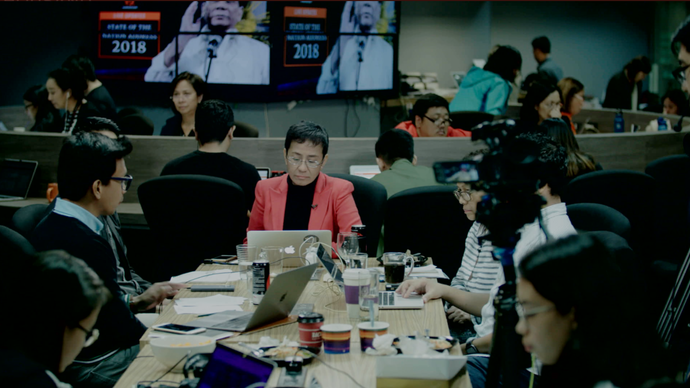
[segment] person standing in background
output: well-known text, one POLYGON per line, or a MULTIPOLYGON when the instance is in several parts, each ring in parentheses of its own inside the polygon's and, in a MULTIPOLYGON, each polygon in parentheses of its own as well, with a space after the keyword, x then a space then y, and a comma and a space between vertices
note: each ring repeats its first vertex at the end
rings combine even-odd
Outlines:
POLYGON ((632 110, 637 110, 639 98, 642 86, 642 82, 651 71, 651 61, 645 56, 638 56, 627 63, 622 71, 616 74, 609 80, 606 91, 606 95, 602 106, 605 108, 632 110))
POLYGON ((551 44, 549 39, 545 36, 536 37, 532 42, 534 59, 538 62, 537 72, 545 76, 551 83, 556 84, 563 78, 563 72, 560 66, 559 66, 550 58, 551 54, 551 44))

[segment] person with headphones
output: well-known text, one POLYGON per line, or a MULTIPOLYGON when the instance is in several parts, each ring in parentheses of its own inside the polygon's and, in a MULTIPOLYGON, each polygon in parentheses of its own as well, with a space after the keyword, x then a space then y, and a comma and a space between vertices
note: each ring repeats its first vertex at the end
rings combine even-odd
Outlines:
POLYGON ((78 126, 80 119, 92 116, 100 116, 97 109, 85 99, 86 82, 84 78, 78 74, 73 70, 69 70, 65 68, 60 68, 49 72, 46 84, 46 88, 48 92, 48 99, 56 109, 65 109, 65 118, 62 133, 72 134, 78 126))

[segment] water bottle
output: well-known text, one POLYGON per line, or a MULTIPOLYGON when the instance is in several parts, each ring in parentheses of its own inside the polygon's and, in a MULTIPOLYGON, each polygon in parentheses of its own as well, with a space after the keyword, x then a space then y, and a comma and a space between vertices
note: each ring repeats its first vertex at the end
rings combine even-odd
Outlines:
POLYGON ((666 121, 663 117, 659 117, 657 121, 658 123, 658 131, 663 131, 668 130, 667 122, 666 121))
POLYGON ((620 111, 615 115, 614 124, 614 132, 619 133, 625 132, 624 131, 624 122, 623 115, 621 111, 620 111))

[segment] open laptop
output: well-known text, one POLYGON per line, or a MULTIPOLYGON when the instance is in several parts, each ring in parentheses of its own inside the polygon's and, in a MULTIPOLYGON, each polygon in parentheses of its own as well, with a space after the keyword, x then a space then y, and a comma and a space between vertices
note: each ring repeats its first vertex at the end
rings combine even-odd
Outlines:
POLYGON ((10 201, 27 199, 29 190, 37 169, 38 162, 34 161, 10 159, 5 159, 0 166, 0 201, 10 201))
POLYGON ((271 173, 270 168, 266 167, 256 167, 257 172, 258 172, 261 179, 261 180, 265 180, 270 178, 271 173))
MULTIPOLYGON (((404 298, 393 291, 379 291, 379 309, 422 309, 424 305, 421 295, 414 294, 407 298, 404 298)), ((317 254, 320 261, 327 271, 332 277, 337 285, 342 289, 344 289, 344 283, 342 273, 323 246, 319 246, 317 254)))
POLYGON ((247 312, 229 311, 216 314, 185 323, 185 326, 208 328, 218 330, 242 332, 247 331, 287 318, 299 299, 318 264, 316 263, 279 274, 271 282, 269 288, 254 312, 247 312))
MULTIPOLYGON (((262 247, 269 246, 278 246, 284 248, 284 257, 305 257, 306 248, 313 242, 322 242, 327 244, 331 244, 332 235, 330 230, 292 230, 290 231, 249 231, 247 234, 247 244, 253 246, 257 246, 257 252, 260 252, 262 247), (311 237, 310 241, 302 245, 302 243, 311 237), (301 252, 298 250, 302 247, 301 252)), ((299 259, 288 260, 283 261, 283 265, 294 266, 302 265, 299 259)))
POLYGON ((214 351, 211 356, 209 361, 199 382, 196 388, 223 388, 233 386, 241 387, 258 386, 263 387, 268 380, 276 365, 271 361, 256 357, 217 343, 214 351))

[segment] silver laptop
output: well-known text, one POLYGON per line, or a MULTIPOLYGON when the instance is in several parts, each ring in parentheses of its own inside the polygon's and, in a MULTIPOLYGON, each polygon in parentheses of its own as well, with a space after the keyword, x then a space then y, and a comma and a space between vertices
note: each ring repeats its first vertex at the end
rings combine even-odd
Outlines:
POLYGON ((26 199, 37 169, 38 162, 34 161, 10 159, 5 159, 0 167, 0 201, 13 201, 26 199))
POLYGON ((271 173, 270 168, 266 167, 256 167, 257 172, 258 172, 261 179, 261 180, 265 180, 270 178, 271 173))
MULTIPOLYGON (((247 234, 247 245, 257 246, 257 252, 260 252, 262 247, 269 246, 278 246, 284 248, 284 257, 304 257, 307 248, 313 242, 321 242, 331 245, 331 241, 332 235, 330 230, 293 230, 289 231, 249 231, 247 234), (308 239, 308 243, 303 243, 308 239)), ((285 265, 302 265, 298 258, 294 260, 287 260, 282 263, 285 265)))
POLYGON ((185 323, 186 326, 201 327, 218 330, 242 332, 247 331, 287 318, 301 296, 318 264, 313 264, 282 273, 275 277, 254 313, 248 312, 229 311, 216 314, 185 323))
MULTIPOLYGON (((404 298, 393 291, 379 291, 379 309, 422 309, 424 305, 421 295, 414 294, 407 298, 404 298)), ((337 285, 344 289, 344 283, 342 273, 323 246, 319 246, 317 253, 319 260, 326 270, 332 277, 337 285)))

